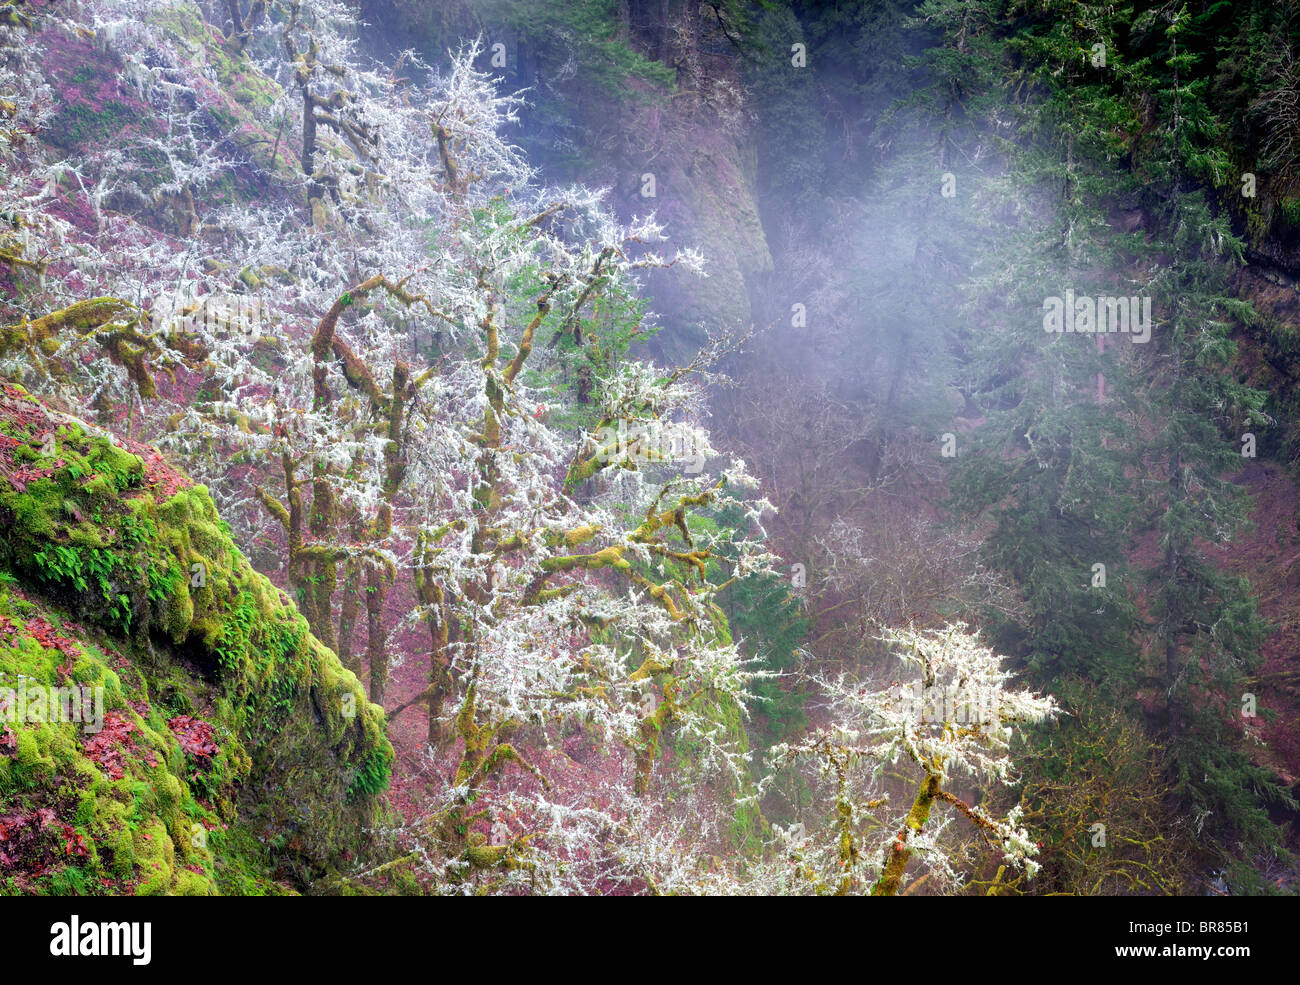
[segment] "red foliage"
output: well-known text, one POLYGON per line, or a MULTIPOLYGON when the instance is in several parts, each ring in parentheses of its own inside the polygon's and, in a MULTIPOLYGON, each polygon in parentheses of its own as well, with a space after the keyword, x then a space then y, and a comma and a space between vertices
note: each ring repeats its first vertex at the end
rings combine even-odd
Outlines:
POLYGON ((5 476, 18 492, 25 492, 27 484, 41 478, 46 478, 52 475, 56 469, 61 467, 66 463, 61 459, 57 459, 53 466, 45 468, 39 468, 29 465, 25 465, 5 476))
POLYGON ((168 726, 175 735, 182 749, 189 755, 193 756, 201 766, 207 767, 220 750, 214 739, 214 730, 210 724, 187 715, 181 715, 173 718, 168 722, 168 726))
MULTIPOLYGON (((2 389, 4 397, 0 412, 3 418, 19 426, 16 430, 20 433, 24 430, 30 437, 41 434, 49 429, 48 417, 44 408, 11 384, 5 383, 2 389)), ((64 465, 62 460, 56 461, 53 466, 40 468, 27 463, 15 469, 14 452, 25 443, 9 435, 0 435, 0 473, 18 492, 23 492, 31 481, 52 475, 55 469, 64 465)))
MULTIPOLYGON (((0 868, 17 866, 21 860, 36 860, 48 854, 42 832, 56 822, 56 812, 46 806, 35 810, 0 816, 0 868)), ((41 863, 33 866, 36 873, 45 867, 41 863)))
MULTIPOLYGON (((2 386, 5 398, 3 410, 4 418, 22 426, 28 436, 36 436, 49 428, 48 415, 40 404, 34 401, 23 391, 12 384, 7 383, 2 386)), ((6 445, 11 449, 20 443, 15 440, 12 445, 6 445)))
POLYGON ((81 650, 73 640, 59 635, 51 625, 41 616, 37 616, 27 622, 26 630, 30 636, 44 647, 57 649, 67 656, 75 658, 81 654, 81 650))
POLYGON ((139 457, 143 463, 147 486, 159 502, 169 499, 181 489, 192 486, 193 482, 170 464, 156 447, 131 440, 118 438, 119 447, 139 457))
POLYGON ((101 767, 107 775, 113 779, 121 779, 124 775, 124 757, 133 751, 130 735, 138 729, 134 722, 124 719, 119 712, 110 711, 105 716, 102 730, 85 742, 84 749, 86 756, 101 767))
POLYGON ((74 855, 82 858, 88 854, 85 839, 69 825, 63 823, 61 827, 64 840, 64 855, 74 855))

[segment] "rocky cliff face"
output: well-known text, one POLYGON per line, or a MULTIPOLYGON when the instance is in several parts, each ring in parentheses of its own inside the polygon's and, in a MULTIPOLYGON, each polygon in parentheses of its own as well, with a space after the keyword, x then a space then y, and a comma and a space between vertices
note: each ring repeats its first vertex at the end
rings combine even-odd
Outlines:
POLYGON ((609 167, 628 176, 619 187, 619 210, 627 215, 653 210, 663 220, 674 243, 696 247, 706 256, 706 277, 700 278, 667 271, 647 279, 647 287, 666 329, 659 341, 665 356, 673 360, 689 359, 708 334, 730 328, 746 328, 752 323, 751 290, 757 278, 772 272, 773 262, 760 218, 757 197, 757 154, 753 137, 739 111, 729 120, 720 119, 714 110, 699 105, 683 110, 650 106, 621 115, 620 124, 630 133, 644 135, 649 152, 627 155, 609 167), (654 198, 641 193, 649 184, 653 179, 654 198))
POLYGON ((361 846, 393 758, 380 709, 368 703, 361 685, 312 635, 291 601, 250 565, 231 540, 207 491, 170 467, 156 451, 118 439, 47 407, 13 384, 0 391, 0 893, 256 894, 301 891, 341 867, 361 846))

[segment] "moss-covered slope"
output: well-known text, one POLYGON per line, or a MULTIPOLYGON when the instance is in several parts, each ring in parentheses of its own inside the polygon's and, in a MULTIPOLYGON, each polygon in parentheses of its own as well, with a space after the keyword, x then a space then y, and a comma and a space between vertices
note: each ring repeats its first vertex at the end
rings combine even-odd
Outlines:
POLYGON ((147 448, 128 450, 99 430, 50 410, 13 384, 2 384, 0 396, 0 893, 262 893, 306 890, 360 851, 393 758, 381 710, 368 702, 356 678, 313 636, 288 598, 250 566, 231 540, 206 488, 193 485, 147 448))

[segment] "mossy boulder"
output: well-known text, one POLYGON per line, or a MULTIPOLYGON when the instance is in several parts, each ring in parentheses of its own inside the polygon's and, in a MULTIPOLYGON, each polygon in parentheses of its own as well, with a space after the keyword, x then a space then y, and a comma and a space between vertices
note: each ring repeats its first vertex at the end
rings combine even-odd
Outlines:
POLYGON ((337 872, 363 848, 393 757, 381 709, 369 703, 359 682, 311 633, 290 599, 250 566, 231 538, 206 488, 192 484, 150 449, 121 443, 88 425, 49 410, 16 385, 0 387, 0 892, 188 894, 300 892, 337 872))

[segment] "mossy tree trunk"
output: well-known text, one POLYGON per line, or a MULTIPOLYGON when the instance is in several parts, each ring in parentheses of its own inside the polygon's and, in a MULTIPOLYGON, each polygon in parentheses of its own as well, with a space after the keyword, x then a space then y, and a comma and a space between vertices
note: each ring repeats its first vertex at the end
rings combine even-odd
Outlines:
MULTIPOLYGON (((360 609, 360 595, 362 584, 362 565, 360 557, 352 556, 345 561, 338 627, 338 655, 344 666, 359 676, 362 672, 361 661, 353 655, 354 634, 360 609)), ((360 525, 354 520, 350 528, 353 542, 358 542, 362 539, 363 531, 360 525)))
POLYGON ((902 828, 886 853, 884 865, 881 875, 870 892, 874 896, 892 896, 897 894, 906 868, 913 851, 908 846, 908 838, 920 833, 930 816, 935 800, 939 798, 941 789, 939 775, 935 772, 928 772, 919 789, 902 828))

